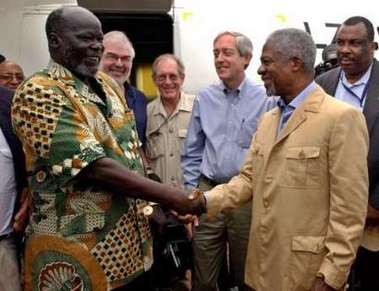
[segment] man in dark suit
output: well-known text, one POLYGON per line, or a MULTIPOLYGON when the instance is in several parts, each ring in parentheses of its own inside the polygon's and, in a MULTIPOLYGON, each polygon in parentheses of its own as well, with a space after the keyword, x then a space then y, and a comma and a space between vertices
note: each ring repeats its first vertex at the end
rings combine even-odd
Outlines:
POLYGON ((0 182, 0 290, 21 290, 21 285, 19 264, 20 254, 20 243, 27 219, 28 213, 28 195, 24 155, 21 143, 15 135, 11 124, 10 111, 10 106, 13 95, 13 91, 7 88, 0 86, 0 167, 2 172, 0 182), (9 209, 14 209, 14 211, 9 211, 9 209))
POLYGON ((143 92, 134 87, 129 84, 128 80, 130 76, 135 55, 135 51, 131 42, 124 32, 120 31, 110 31, 104 35, 103 43, 104 47, 104 50, 99 67, 99 70, 104 72, 110 76, 123 88, 128 107, 133 110, 137 127, 137 131, 139 138, 143 145, 145 145, 147 117, 146 109, 148 101, 143 92))
POLYGON ((366 119, 370 140, 370 147, 368 157, 369 183, 369 203, 365 229, 361 245, 351 272, 349 291, 363 291, 379 290, 379 81, 379 62, 373 57, 378 44, 374 42, 374 29, 372 23, 364 17, 355 16, 346 20, 339 29, 337 35, 337 56, 340 66, 317 77, 316 82, 320 84, 326 92, 361 109, 366 119))

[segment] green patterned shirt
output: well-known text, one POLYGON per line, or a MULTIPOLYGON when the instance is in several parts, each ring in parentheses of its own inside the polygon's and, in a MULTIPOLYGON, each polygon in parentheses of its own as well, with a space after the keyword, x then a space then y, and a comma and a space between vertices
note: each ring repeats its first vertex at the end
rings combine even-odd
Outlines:
POLYGON ((137 134, 133 113, 127 106, 121 90, 116 83, 104 74, 98 73, 95 78, 106 97, 104 101, 85 84, 60 65, 52 61, 47 68, 31 77, 22 84, 16 92, 12 107, 12 121, 16 132, 24 147, 34 207, 27 232, 28 238, 26 246, 25 275, 26 290, 110 290, 126 284, 146 270, 150 268, 152 263, 152 240, 148 222, 142 211, 147 201, 140 200, 79 184, 76 176, 90 163, 102 157, 108 157, 118 161, 134 172, 143 174, 143 167, 137 150, 140 145, 137 134))

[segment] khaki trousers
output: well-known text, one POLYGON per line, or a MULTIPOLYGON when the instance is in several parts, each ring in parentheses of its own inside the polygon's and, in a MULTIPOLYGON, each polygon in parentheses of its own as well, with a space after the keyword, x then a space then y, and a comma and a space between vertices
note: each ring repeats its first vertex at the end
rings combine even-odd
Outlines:
POLYGON ((21 284, 21 278, 19 266, 18 259, 17 249, 14 237, 5 238, 0 241, 0 291, 22 291, 21 284))
MULTIPOLYGON (((192 291, 218 291, 217 285, 218 277, 223 260, 227 245, 229 243, 229 263, 233 272, 239 291, 251 290, 244 282, 244 274, 247 249, 251 222, 251 215, 252 207, 251 202, 238 209, 229 213, 220 213, 210 221, 204 222, 204 215, 200 217, 200 225, 194 231, 193 245, 194 267, 192 278, 192 291)), ((203 180, 199 184, 199 190, 206 191, 212 189, 215 185, 203 180)))

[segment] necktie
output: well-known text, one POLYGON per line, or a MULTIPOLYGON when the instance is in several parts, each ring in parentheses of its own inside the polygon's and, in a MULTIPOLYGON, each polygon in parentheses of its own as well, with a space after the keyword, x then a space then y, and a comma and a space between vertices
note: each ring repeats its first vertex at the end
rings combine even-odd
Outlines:
POLYGON ((288 120, 293 112, 295 108, 296 107, 290 106, 292 105, 288 105, 284 107, 282 107, 282 113, 280 122, 279 131, 279 132, 281 131, 288 120))

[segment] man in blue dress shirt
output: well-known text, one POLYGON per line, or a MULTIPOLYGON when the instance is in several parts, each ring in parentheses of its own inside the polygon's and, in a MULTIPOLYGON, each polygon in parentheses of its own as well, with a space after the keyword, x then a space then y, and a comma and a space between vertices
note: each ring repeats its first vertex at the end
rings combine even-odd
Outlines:
MULTIPOLYGON (((181 159, 185 187, 192 189, 198 187, 201 191, 206 191, 221 183, 225 183, 238 173, 249 147, 261 114, 276 106, 277 98, 268 98, 263 86, 247 78, 245 72, 252 58, 253 47, 251 41, 245 36, 236 32, 226 31, 217 35, 213 43, 214 62, 219 81, 200 90, 196 97, 189 126, 184 150, 181 159)), ((244 283, 244 269, 251 219, 252 204, 248 203, 243 207, 233 212, 220 214, 205 223, 204 217, 200 217, 200 226, 194 229, 193 249, 194 255, 193 290, 198 291, 205 290, 209 291, 218 290, 217 282, 227 245, 229 249, 229 265, 240 291, 251 290, 244 283)))

